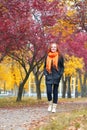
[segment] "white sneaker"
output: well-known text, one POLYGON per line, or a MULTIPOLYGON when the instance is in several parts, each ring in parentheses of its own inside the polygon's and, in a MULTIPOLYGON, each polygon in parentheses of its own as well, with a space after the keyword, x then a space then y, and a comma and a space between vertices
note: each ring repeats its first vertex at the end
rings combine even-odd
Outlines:
POLYGON ((53 103, 52 112, 55 113, 56 111, 57 104, 53 103))
POLYGON ((52 101, 49 101, 48 111, 50 111, 48 112, 52 111, 52 101))

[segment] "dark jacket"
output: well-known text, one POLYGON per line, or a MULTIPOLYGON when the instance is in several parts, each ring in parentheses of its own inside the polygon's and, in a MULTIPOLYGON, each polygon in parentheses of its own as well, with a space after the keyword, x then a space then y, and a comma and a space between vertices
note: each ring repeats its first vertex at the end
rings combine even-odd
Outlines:
POLYGON ((45 59, 44 72, 46 82, 46 84, 59 84, 59 82, 61 78, 64 71, 64 60, 62 56, 60 56, 58 62, 58 72, 53 66, 51 69, 51 73, 49 73, 46 69, 46 61, 45 59))

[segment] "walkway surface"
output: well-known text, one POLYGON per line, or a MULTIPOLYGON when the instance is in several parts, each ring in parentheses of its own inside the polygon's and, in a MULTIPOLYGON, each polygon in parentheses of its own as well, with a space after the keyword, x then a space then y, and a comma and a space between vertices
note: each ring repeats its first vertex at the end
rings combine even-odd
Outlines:
MULTIPOLYGON (((0 130, 32 130, 31 128, 35 121, 39 121, 43 119, 43 120, 47 117, 52 114, 51 112, 47 112, 47 104, 43 104, 40 106, 27 107, 19 108, 0 108, 0 130)), ((87 109, 87 102, 70 102, 66 103, 59 103, 57 109, 57 113, 60 112, 64 112, 71 111, 76 109, 80 109, 86 107, 87 109)))

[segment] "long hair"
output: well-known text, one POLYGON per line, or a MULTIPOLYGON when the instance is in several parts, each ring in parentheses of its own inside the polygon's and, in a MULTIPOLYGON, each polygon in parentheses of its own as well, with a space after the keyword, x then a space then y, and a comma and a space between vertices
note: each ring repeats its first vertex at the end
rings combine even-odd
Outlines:
POLYGON ((52 44, 56 44, 57 50, 57 51, 60 57, 61 54, 57 43, 51 43, 48 47, 48 53, 51 52, 51 46, 52 44))

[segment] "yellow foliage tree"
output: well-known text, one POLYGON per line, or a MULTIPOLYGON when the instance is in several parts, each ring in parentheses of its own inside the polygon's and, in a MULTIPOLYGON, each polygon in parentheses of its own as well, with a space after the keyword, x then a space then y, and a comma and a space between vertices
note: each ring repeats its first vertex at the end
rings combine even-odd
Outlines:
POLYGON ((66 76, 76 76, 77 72, 78 69, 82 70, 84 66, 84 63, 82 58, 80 58, 73 56, 66 55, 65 58, 66 59, 65 62, 65 71, 64 71, 66 76))
MULTIPOLYGON (((6 90, 9 90, 14 89, 14 86, 16 83, 17 87, 20 83, 20 82, 24 75, 24 72, 23 71, 17 62, 16 62, 11 59, 12 58, 6 57, 0 65, 0 82, 1 80, 0 84, 2 84, 4 81, 6 90)), ((27 85, 25 85, 25 89, 27 89, 27 85)))
POLYGON ((64 77, 65 80, 63 81, 67 81, 67 86, 66 84, 64 87, 65 90, 65 86, 67 87, 67 94, 69 95, 67 95, 70 99, 71 96, 71 94, 72 88, 74 92, 75 90, 75 89, 79 91, 80 93, 80 86, 78 76, 78 72, 77 74, 78 70, 83 70, 84 66, 84 63, 82 58, 79 58, 74 56, 70 56, 66 54, 65 57, 65 64, 64 75, 65 79, 64 77))

